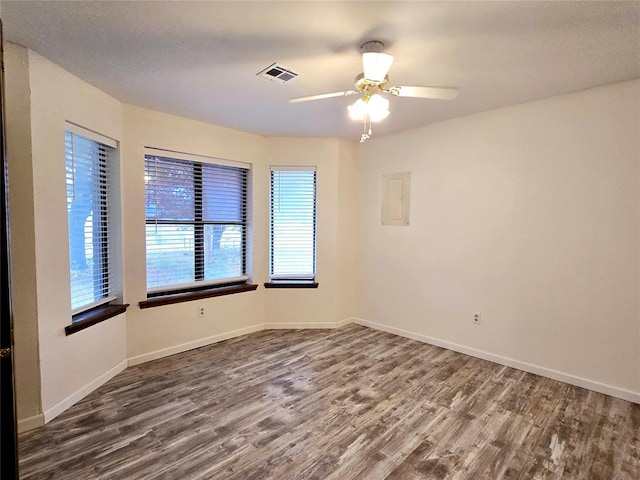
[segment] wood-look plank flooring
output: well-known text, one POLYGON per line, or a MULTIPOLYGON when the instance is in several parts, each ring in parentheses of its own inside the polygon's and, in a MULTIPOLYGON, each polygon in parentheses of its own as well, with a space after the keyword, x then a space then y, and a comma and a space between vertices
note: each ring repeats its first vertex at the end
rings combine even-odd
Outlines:
POLYGON ((601 394, 361 326, 352 325, 336 330, 279 330, 263 331, 129 368, 45 426, 19 437, 21 479, 127 479, 323 480, 434 479, 616 479, 640 480, 640 406, 601 394))

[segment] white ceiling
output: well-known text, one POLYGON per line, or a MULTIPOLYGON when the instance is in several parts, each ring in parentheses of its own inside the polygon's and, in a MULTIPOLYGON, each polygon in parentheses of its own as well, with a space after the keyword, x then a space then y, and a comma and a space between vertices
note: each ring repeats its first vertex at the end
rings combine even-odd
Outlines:
POLYGON ((321 1, 197 2, 116 2, 2 1, 1 10, 6 40, 28 47, 123 102, 258 134, 290 136, 328 136, 358 139, 363 126, 348 119, 346 107, 355 97, 340 97, 290 105, 288 98, 350 89, 361 68, 360 45, 369 40, 381 40, 395 59, 390 72, 391 84, 453 86, 461 88, 456 101, 391 98, 391 116, 373 128, 376 136, 469 114, 615 82, 640 77, 640 2, 329 2, 321 1), (264 79, 255 74, 275 61, 302 75, 286 85, 264 79))

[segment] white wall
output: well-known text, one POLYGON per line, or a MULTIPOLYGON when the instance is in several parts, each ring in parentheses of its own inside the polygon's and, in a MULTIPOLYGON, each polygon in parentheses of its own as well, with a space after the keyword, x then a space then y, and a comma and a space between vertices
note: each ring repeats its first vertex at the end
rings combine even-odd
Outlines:
POLYGON ((70 336, 65 336, 64 327, 71 324, 71 315, 65 180, 65 121, 69 121, 117 140, 121 140, 121 123, 122 113, 120 103, 37 54, 29 50, 29 86, 31 90, 31 122, 34 219, 36 287, 41 380, 41 399, 45 420, 57 414, 107 377, 126 365, 126 315, 121 315, 70 336))
POLYGON ((632 81, 492 111, 370 140, 361 151, 362 262, 359 316, 368 321, 469 348, 526 364, 640 394, 639 239, 640 81, 632 81), (411 218, 409 227, 382 226, 380 220, 382 174, 411 171, 411 218), (473 325, 471 319, 474 312, 482 312, 482 325, 473 325))

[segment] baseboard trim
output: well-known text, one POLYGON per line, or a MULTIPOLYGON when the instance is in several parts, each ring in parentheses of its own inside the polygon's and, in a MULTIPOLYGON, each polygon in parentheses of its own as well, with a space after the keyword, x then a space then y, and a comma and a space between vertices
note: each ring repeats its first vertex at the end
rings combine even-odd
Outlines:
POLYGON ((287 322, 283 323, 268 323, 264 325, 266 330, 281 329, 332 329, 337 328, 339 322, 287 322))
POLYGON ((358 318, 354 318, 352 323, 371 328, 436 346, 468 355, 502 365, 563 382, 615 397, 635 403, 640 405, 640 393, 632 391, 576 376, 555 370, 487 352, 409 331, 358 318))
POLYGON ((80 389, 52 407, 43 412, 45 425, 57 416, 108 381, 127 368, 128 364, 127 360, 124 360, 80 389))
POLYGON ((170 347, 135 356, 128 359, 128 365, 131 366, 141 364, 150 361, 198 348, 222 341, 237 337, 264 330, 264 324, 259 324, 243 328, 200 339, 170 347))
POLYGON ((190 350, 222 341, 256 332, 264 330, 275 329, 329 329, 338 328, 353 322, 354 317, 350 317, 337 322, 291 322, 259 324, 197 340, 135 356, 128 359, 128 365, 132 366, 190 350))
POLYGON ((44 425, 44 416, 41 412, 37 414, 23 419, 18 420, 17 425, 18 431, 18 435, 23 433, 34 429, 40 427, 44 425))
POLYGON ((355 317, 349 317, 337 322, 336 323, 336 328, 340 328, 345 326, 351 323, 353 323, 358 319, 355 317))

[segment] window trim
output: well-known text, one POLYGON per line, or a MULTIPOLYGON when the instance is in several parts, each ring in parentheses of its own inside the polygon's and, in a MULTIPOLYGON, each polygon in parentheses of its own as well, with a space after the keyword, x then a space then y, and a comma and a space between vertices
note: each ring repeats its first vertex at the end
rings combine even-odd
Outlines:
MULTIPOLYGON (((94 227, 100 231, 101 238, 105 238, 105 245, 100 251, 101 270, 106 277, 107 295, 93 302, 77 307, 71 311, 72 319, 72 325, 65 327, 68 335, 111 317, 102 318, 105 311, 112 311, 111 306, 121 307, 125 304, 114 304, 118 297, 114 292, 113 264, 115 254, 112 242, 113 231, 109 224, 114 213, 110 204, 106 180, 108 171, 115 167, 106 162, 102 162, 98 158, 98 169, 101 180, 99 184, 98 191, 94 193, 99 196, 101 215, 98 223, 94 218, 94 227), (102 212, 108 212, 105 217, 102 212)), ((73 136, 78 136, 97 144, 98 149, 106 147, 113 150, 113 154, 109 158, 117 162, 119 151, 119 141, 66 120, 65 121, 65 137, 68 132, 73 136)), ((69 219, 67 214, 67 232, 69 219)), ((128 305, 124 305, 124 311, 128 305)), ((70 237, 67 233, 68 242, 70 237)))
POLYGON ((225 166, 240 168, 250 171, 251 169, 251 164, 244 162, 225 159, 209 156, 188 153, 150 147, 144 147, 144 156, 150 156, 195 162, 220 165, 225 166))
POLYGON ((264 284, 265 288, 318 288, 317 277, 317 205, 318 179, 317 166, 313 165, 271 165, 269 173, 269 269, 268 273, 269 277, 269 281, 264 284), (301 274, 280 274, 272 275, 273 265, 273 234, 272 230, 273 224, 273 172, 280 171, 312 171, 315 173, 314 178, 314 200, 313 223, 313 275, 301 274))
POLYGON ((65 327, 65 334, 68 336, 121 314, 126 312, 127 308, 131 305, 127 304, 112 304, 94 306, 91 310, 87 310, 72 316, 72 324, 65 327))
POLYGON ((86 311, 90 310, 108 303, 114 302, 118 297, 115 295, 110 295, 94 302, 72 310, 72 316, 78 315, 86 311))
POLYGON ((138 305, 140 309, 143 309, 172 304, 204 299, 208 298, 252 291, 257 290, 258 284, 242 283, 228 284, 215 286, 214 288, 184 289, 177 292, 160 292, 152 296, 148 295, 147 299, 139 302, 138 305))
POLYGON ((147 290, 147 297, 152 297, 164 294, 168 294, 177 293, 183 291, 194 291, 200 289, 222 287, 231 284, 247 283, 249 280, 249 275, 243 275, 241 276, 224 279, 205 281, 200 281, 181 284, 177 284, 169 286, 165 286, 155 287, 147 290))
POLYGON ((314 289, 319 287, 319 283, 314 280, 303 280, 299 281, 287 280, 275 280, 264 283, 264 287, 269 289, 274 288, 299 288, 314 289))
POLYGON ((69 121, 65 121, 65 132, 69 132, 74 134, 104 145, 117 150, 119 148, 117 140, 111 138, 80 126, 69 121))

